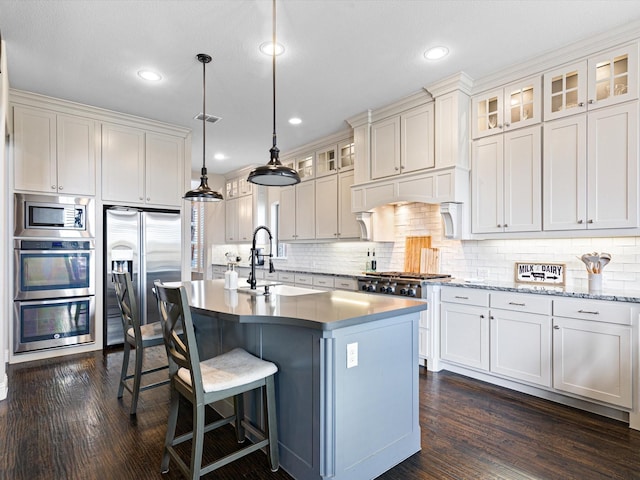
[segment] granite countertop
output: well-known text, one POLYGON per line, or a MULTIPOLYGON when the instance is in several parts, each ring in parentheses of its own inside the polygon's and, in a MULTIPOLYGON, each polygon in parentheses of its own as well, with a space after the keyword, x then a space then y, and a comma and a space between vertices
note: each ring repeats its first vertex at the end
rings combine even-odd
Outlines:
POLYGON ((395 296, 373 295, 349 291, 323 291, 317 290, 307 294, 291 295, 297 291, 311 292, 311 289, 285 286, 282 294, 278 293, 278 287, 271 287, 272 292, 269 296, 252 294, 242 290, 224 290, 224 280, 198 280, 180 283, 186 288, 192 311, 209 316, 216 316, 241 323, 263 323, 298 326, 323 330, 331 330, 396 316, 419 312, 427 309, 427 301, 395 296))
POLYGON ((541 294, 558 296, 623 302, 640 303, 640 290, 617 290, 604 288, 601 293, 595 293, 589 292, 587 288, 582 288, 574 286, 563 286, 543 285, 529 284, 512 282, 502 282, 488 281, 484 282, 474 281, 465 281, 461 279, 452 278, 450 279, 440 279, 423 281, 423 285, 435 284, 445 286, 452 286, 466 288, 474 288, 491 290, 496 291, 504 291, 524 293, 541 294))

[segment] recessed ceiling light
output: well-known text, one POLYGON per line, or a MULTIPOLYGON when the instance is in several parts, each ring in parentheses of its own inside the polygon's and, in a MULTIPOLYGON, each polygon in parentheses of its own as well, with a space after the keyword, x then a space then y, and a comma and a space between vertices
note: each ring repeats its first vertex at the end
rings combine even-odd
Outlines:
MULTIPOLYGON (((262 53, 269 56, 273 56, 273 42, 266 42, 261 44, 259 48, 262 53)), ((276 43, 276 49, 275 53, 277 57, 278 56, 285 52, 284 51, 285 49, 283 45, 279 43, 276 43)))
POLYGON ((217 160, 224 160, 226 158, 224 154, 222 153, 218 153, 214 154, 214 159, 217 160))
POLYGON ((440 46, 436 46, 425 51, 424 55, 426 59, 431 60, 437 60, 443 58, 448 55, 449 51, 448 47, 440 46))
POLYGON ((300 118, 294 117, 289 119, 289 123, 293 125, 297 125, 302 123, 302 120, 300 118))
POLYGON ((139 77, 145 80, 150 81, 158 81, 162 79, 161 75, 155 72, 148 70, 141 70, 137 72, 139 77))

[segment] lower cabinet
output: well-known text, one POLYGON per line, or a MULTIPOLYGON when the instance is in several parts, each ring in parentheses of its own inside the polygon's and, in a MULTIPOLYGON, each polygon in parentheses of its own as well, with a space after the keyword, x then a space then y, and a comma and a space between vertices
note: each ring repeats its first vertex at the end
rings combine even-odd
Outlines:
POLYGON ((585 307, 583 302, 564 301, 554 305, 553 334, 553 387, 557 390, 563 391, 626 408, 632 408, 633 376, 633 353, 631 308, 602 302, 593 302, 585 307), (585 320, 585 315, 606 321, 585 320))
POLYGON ((634 335, 638 336, 638 307, 632 304, 579 298, 570 298, 456 287, 444 287, 441 294, 440 315, 440 359, 444 362, 454 364, 518 382, 624 409, 632 409, 634 387, 633 366, 639 352, 634 352, 634 335))
POLYGON ((483 370, 489 370, 489 294, 485 291, 462 288, 446 288, 442 290, 441 319, 441 359, 453 362, 466 366, 483 370))

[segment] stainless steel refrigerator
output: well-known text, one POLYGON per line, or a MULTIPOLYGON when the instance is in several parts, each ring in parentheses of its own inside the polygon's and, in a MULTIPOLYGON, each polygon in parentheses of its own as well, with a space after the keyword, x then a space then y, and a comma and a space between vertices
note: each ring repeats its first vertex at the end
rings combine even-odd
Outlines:
POLYGON ((139 313, 142 325, 159 320, 157 305, 152 289, 154 280, 158 279, 164 282, 181 281, 181 221, 179 212, 169 212, 147 211, 129 208, 112 207, 104 210, 104 300, 104 346, 123 344, 124 337, 119 309, 111 276, 112 271, 128 271, 131 275, 136 297, 139 307, 139 313))

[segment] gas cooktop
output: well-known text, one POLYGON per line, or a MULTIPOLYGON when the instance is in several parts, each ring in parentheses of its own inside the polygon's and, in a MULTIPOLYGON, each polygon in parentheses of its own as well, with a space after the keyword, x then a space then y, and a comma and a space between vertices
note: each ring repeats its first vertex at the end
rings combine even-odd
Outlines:
POLYGON ((397 272, 367 272, 364 274, 368 277, 376 277, 388 279, 418 280, 424 280, 444 278, 451 278, 451 275, 438 273, 428 273, 406 272, 397 272))

